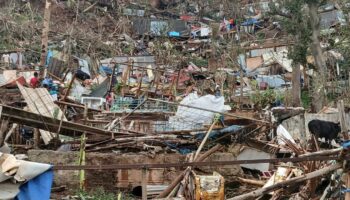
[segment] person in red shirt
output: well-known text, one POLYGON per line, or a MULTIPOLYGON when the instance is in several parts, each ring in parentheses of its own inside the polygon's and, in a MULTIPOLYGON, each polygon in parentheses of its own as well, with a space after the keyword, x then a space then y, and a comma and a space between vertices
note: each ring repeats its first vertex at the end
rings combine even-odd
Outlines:
POLYGON ((37 88, 39 86, 39 82, 38 73, 36 72, 34 72, 34 77, 30 79, 30 87, 35 88, 37 88))

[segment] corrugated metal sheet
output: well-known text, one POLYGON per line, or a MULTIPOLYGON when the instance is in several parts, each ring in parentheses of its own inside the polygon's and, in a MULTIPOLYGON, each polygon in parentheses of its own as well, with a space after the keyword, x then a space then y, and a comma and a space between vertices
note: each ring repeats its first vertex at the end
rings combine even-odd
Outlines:
POLYGON ((345 22, 345 20, 343 12, 340 10, 332 10, 332 11, 320 13, 320 25, 321 29, 326 29, 337 23, 341 23, 345 22))
POLYGON ((255 49, 250 51, 250 56, 252 57, 256 57, 261 56, 266 53, 270 52, 274 52, 274 49, 272 48, 267 48, 263 49, 255 49))
POLYGON ((190 34, 190 30, 186 22, 179 20, 166 20, 150 19, 140 18, 137 18, 133 19, 133 28, 134 32, 140 35, 148 34, 158 36, 163 35, 167 35, 167 33, 172 31, 179 32, 180 32, 180 35, 188 35, 190 34))
MULTIPOLYGON (((116 57, 110 58, 102 60, 99 62, 103 65, 108 66, 112 68, 114 64, 112 64, 113 62, 120 63, 128 63, 129 59, 133 60, 134 61, 133 66, 138 67, 136 66, 145 67, 149 65, 153 68, 155 67, 155 57, 153 56, 118 56, 116 57)), ((120 64, 117 72, 122 72, 125 66, 126 67, 128 66, 125 64, 120 64)))

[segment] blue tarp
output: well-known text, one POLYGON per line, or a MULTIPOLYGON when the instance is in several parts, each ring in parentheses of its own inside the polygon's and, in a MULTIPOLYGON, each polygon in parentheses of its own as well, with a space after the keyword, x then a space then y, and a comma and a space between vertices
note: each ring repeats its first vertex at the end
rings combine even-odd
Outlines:
POLYGON ((250 18, 252 19, 249 19, 241 24, 242 26, 246 26, 253 25, 258 23, 258 20, 254 18, 250 18))
POLYGON ((18 200, 49 200, 50 198, 51 190, 53 179, 53 171, 54 170, 50 169, 45 172, 30 180, 24 184, 20 186, 20 191, 16 198, 18 200))
POLYGON ((173 32, 168 32, 168 36, 173 37, 180 37, 180 33, 175 31, 171 31, 173 32))
MULTIPOLYGON (((209 138, 211 139, 215 139, 225 134, 232 134, 243 129, 245 127, 236 125, 231 125, 231 126, 223 128, 219 130, 214 130, 209 134, 209 138)), ((165 143, 169 148, 177 150, 178 152, 182 154, 186 154, 190 153, 195 150, 190 147, 182 147, 176 144, 172 143, 165 142, 165 143)), ((206 134, 206 132, 201 132, 197 134, 196 133, 195 138, 198 140, 203 140, 206 134)))
POLYGON ((169 148, 177 150, 179 153, 184 155, 187 154, 191 153, 193 150, 189 148, 184 147, 180 147, 176 144, 172 144, 172 143, 165 142, 165 143, 169 148))
MULTIPOLYGON (((211 131, 210 135, 209 133, 209 138, 212 139, 218 138, 219 137, 225 134, 230 133, 234 133, 242 129, 244 127, 236 125, 232 125, 228 127, 226 127, 224 128, 219 130, 215 130, 211 131)), ((204 133, 200 133, 195 136, 197 140, 203 140, 204 136, 205 138, 206 132, 202 132, 204 133)))
POLYGON ((100 71, 101 73, 105 73, 107 75, 111 75, 113 72, 111 68, 107 66, 102 66, 104 65, 100 66, 100 71))
POLYGON ((53 51, 50 50, 49 49, 47 54, 45 66, 49 66, 48 65, 50 61, 51 57, 53 57, 53 51))

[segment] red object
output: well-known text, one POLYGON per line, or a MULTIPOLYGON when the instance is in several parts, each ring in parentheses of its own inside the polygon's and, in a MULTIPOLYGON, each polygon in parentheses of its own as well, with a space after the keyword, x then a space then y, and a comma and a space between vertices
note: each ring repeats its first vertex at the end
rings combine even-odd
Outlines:
POLYGON ((196 17, 194 16, 187 15, 183 15, 179 17, 181 18, 180 19, 184 21, 195 21, 196 19, 196 17))
POLYGON ((35 88, 39 86, 39 79, 36 77, 32 77, 34 78, 31 78, 30 82, 30 86, 33 88, 35 88))
POLYGON ((268 83, 266 82, 260 82, 260 86, 259 84, 260 90, 266 90, 268 87, 268 83))
POLYGON ((1 85, 1 87, 5 86, 6 87, 15 87, 17 86, 17 82, 22 85, 26 85, 27 83, 24 77, 22 76, 20 77, 15 80, 11 80, 6 83, 3 85, 1 85))

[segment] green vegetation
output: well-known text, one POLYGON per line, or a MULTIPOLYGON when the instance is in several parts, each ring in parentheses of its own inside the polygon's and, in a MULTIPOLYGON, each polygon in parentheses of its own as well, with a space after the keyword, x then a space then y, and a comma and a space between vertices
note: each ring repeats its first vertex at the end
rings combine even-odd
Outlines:
POLYGON ((107 192, 102 188, 101 187, 91 192, 80 191, 77 193, 78 199, 83 200, 133 200, 136 199, 129 194, 120 192, 115 193, 107 192))
POLYGON ((117 95, 121 93, 122 88, 123 84, 118 82, 114 87, 114 93, 117 94, 117 95))
POLYGON ((283 94, 277 93, 279 92, 272 90, 274 89, 267 89, 269 90, 261 91, 257 91, 251 95, 251 99, 254 104, 256 108, 261 108, 259 109, 265 108, 265 107, 278 101, 283 102, 285 98, 284 98, 283 94))
POLYGON ((208 65, 208 60, 200 58, 194 58, 191 60, 196 66, 201 67, 207 67, 208 65))
POLYGON ((301 94, 301 100, 302 106, 306 109, 310 108, 311 107, 312 97, 310 93, 308 92, 310 91, 302 91, 301 94))

